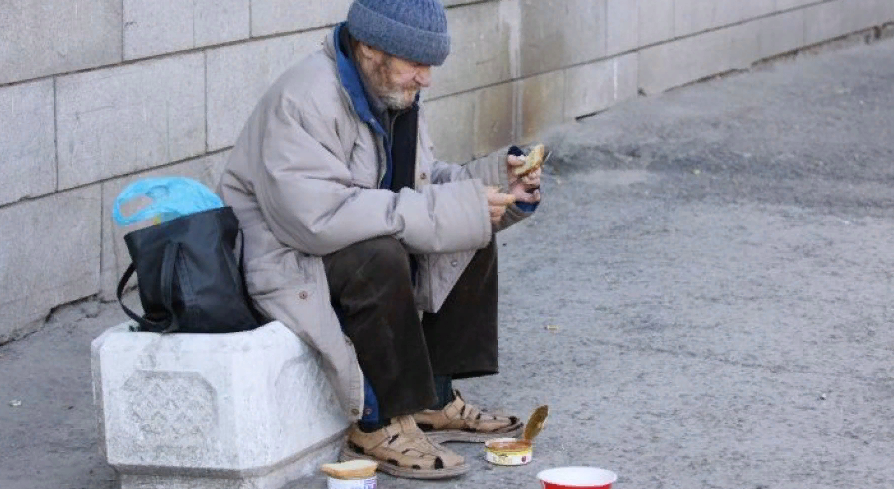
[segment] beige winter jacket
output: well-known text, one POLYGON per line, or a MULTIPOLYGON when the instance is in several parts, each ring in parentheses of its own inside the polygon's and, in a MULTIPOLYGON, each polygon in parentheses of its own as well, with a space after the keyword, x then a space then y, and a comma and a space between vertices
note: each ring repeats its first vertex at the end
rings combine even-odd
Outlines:
MULTIPOLYGON (((226 204, 233 207, 245 235, 245 271, 249 291, 260 310, 291 328, 298 336, 321 354, 323 367, 346 414, 352 419, 361 417, 363 401, 363 379, 352 344, 343 333, 332 306, 321 256, 375 236, 394 236, 419 258, 416 295, 418 309, 436 313, 476 251, 489 243, 495 230, 490 222, 484 186, 508 187, 504 158, 496 157, 463 166, 435 161, 426 129, 423 108, 420 112, 415 187, 398 193, 377 188, 387 161, 383 141, 357 115, 348 94, 339 80, 333 34, 328 34, 322 50, 305 58, 281 77, 260 100, 234 146, 218 190, 226 204)), ((527 216, 514 206, 497 229, 503 228, 527 216)))

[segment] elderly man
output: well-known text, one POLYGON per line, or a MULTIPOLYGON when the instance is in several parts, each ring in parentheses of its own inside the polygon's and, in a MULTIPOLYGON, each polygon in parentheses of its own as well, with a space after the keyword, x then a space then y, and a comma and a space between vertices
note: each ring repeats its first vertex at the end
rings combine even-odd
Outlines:
POLYGON ((321 354, 322 364, 343 410, 355 422, 350 431, 341 459, 371 459, 380 463, 380 470, 402 477, 437 478, 456 476, 469 470, 463 458, 440 444, 449 441, 481 442, 491 437, 516 435, 522 426, 517 418, 488 414, 467 403, 451 386, 451 380, 497 373, 497 264, 493 233, 529 216, 540 200, 538 171, 518 180, 511 170, 525 160, 508 154, 460 166, 435 160, 418 92, 431 83, 431 66, 444 63, 450 46, 445 10, 438 0, 354 0, 346 22, 335 27, 325 40, 322 50, 305 58, 281 77, 261 99, 233 148, 219 191, 226 203, 234 208, 245 234, 245 271, 249 292, 260 310, 285 324, 321 354))

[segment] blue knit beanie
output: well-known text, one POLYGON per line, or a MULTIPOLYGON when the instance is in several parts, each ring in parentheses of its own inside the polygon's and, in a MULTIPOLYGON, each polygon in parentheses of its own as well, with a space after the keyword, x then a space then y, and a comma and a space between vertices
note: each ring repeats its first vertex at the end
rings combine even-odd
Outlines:
POLYGON ((348 30, 355 39, 397 57, 424 64, 438 66, 444 63, 450 51, 450 38, 448 34, 446 12, 440 0, 354 0, 348 13, 347 22, 348 30))

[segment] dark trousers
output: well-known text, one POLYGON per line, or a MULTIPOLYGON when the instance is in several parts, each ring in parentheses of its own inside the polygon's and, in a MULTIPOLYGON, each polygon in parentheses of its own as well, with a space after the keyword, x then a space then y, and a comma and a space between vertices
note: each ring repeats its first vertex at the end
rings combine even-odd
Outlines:
POLYGON ((497 254, 494 242, 478 251, 437 314, 426 313, 420 321, 414 301, 411 257, 400 242, 389 236, 358 243, 323 257, 333 305, 338 312, 345 332, 354 344, 360 365, 377 398, 379 414, 384 419, 415 413, 433 406, 437 399, 433 376, 448 376, 455 379, 495 374, 498 370, 497 295, 497 254))

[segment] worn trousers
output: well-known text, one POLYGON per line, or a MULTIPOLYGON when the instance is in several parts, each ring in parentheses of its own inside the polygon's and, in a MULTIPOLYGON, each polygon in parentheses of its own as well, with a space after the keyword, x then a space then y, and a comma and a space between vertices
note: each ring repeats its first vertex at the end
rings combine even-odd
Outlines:
POLYGON ((333 305, 340 318, 344 332, 353 342, 361 368, 377 399, 379 416, 386 419, 418 412, 433 406, 437 400, 434 376, 447 376, 457 379, 490 375, 498 372, 497 283, 497 255, 494 241, 477 252, 437 313, 426 313, 420 318, 413 295, 414 266, 412 257, 399 241, 391 237, 381 237, 357 243, 323 257, 333 305))

